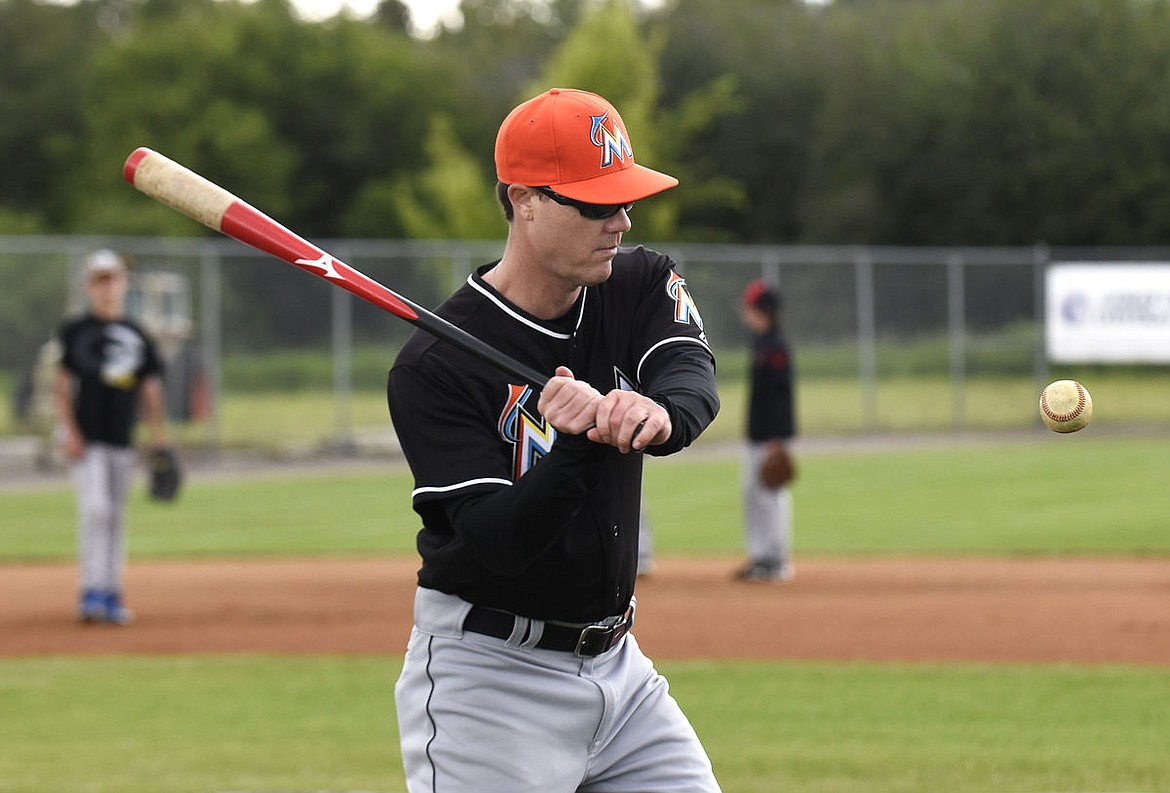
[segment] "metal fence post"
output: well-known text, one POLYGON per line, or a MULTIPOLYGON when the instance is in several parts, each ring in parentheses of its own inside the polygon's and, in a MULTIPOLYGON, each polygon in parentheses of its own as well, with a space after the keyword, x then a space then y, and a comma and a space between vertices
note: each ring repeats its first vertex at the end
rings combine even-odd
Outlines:
MULTIPOLYGON (((331 323, 334 405, 334 433, 333 444, 336 450, 348 454, 353 454, 356 448, 352 420, 353 374, 353 305, 351 293, 340 289, 331 289, 331 323)), ((349 259, 346 254, 341 260, 349 259)))
POLYGON ((780 277, 780 268, 781 262, 779 254, 773 248, 768 248, 763 251, 761 257, 761 278, 767 283, 777 288, 781 286, 780 277))
POLYGON ((450 261, 450 272, 449 270, 450 284, 448 294, 453 293, 459 289, 466 280, 472 268, 471 257, 464 249, 460 249, 452 253, 450 261))
POLYGON ((966 426, 965 397, 966 354, 964 259, 960 254, 953 254, 947 258, 948 326, 950 371, 952 389, 952 421, 955 428, 960 429, 966 426))
POLYGON ((209 413, 206 430, 206 444, 211 451, 218 452, 222 442, 222 426, 220 413, 222 392, 221 367, 222 312, 221 265, 219 256, 210 245, 205 245, 200 254, 200 331, 209 413))
POLYGON ((1034 285, 1034 299, 1033 316, 1035 328, 1033 366, 1037 394, 1048 381, 1049 371, 1045 344, 1046 284, 1046 269, 1050 259, 1050 250, 1046 243, 1038 243, 1032 247, 1032 261, 1034 285))
POLYGON ((857 251, 854 256, 856 299, 860 389, 862 396, 862 425, 867 430, 873 430, 877 424, 876 363, 876 329, 873 260, 871 254, 865 251, 857 251))

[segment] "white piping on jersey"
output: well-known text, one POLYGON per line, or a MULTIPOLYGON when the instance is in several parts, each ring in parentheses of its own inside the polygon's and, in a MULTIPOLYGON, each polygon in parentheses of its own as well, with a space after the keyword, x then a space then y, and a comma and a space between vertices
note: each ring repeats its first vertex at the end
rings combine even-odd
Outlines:
MULTIPOLYGON (((565 340, 572 338, 572 333, 561 333, 553 331, 517 313, 474 280, 474 275, 468 275, 467 282, 470 286, 481 293, 503 311, 517 321, 531 328, 556 339, 565 340)), ((589 293, 585 289, 585 296, 582 300, 580 310, 575 325, 575 330, 580 327, 584 312, 585 300, 589 293)))
POLYGON ((699 339, 688 336, 681 336, 679 337, 669 337, 658 342, 650 348, 647 351, 638 362, 635 375, 639 383, 642 380, 641 369, 647 359, 659 348, 670 343, 681 342, 695 343, 709 350, 709 345, 699 339))
POLYGON ((499 478, 478 478, 446 486, 428 487, 422 487, 414 489, 411 494, 412 498, 425 493, 443 493, 480 484, 500 484, 510 486, 514 483, 510 480, 499 478))

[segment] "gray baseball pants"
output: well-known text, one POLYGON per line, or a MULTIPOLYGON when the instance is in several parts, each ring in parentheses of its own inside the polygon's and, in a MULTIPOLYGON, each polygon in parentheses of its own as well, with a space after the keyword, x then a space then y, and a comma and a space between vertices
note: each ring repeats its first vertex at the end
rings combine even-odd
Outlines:
POLYGON ((786 488, 766 488, 761 479, 761 468, 766 452, 766 443, 749 442, 747 446, 742 471, 742 482, 745 529, 745 540, 747 555, 753 561, 780 564, 792 562, 792 538, 793 508, 791 492, 786 488))
POLYGON ((78 541, 81 589, 121 593, 127 552, 125 510, 137 454, 133 448, 89 442, 83 457, 72 464, 72 472, 79 510, 78 541))
POLYGON ((594 658, 523 646, 520 639, 529 632, 538 639, 544 623, 519 617, 512 637, 506 640, 463 631, 462 624, 472 605, 459 598, 430 589, 418 588, 415 601, 415 624, 395 693, 403 759, 409 793, 720 793, 708 758, 688 720, 668 692, 667 681, 656 672, 631 633, 616 647, 594 658))

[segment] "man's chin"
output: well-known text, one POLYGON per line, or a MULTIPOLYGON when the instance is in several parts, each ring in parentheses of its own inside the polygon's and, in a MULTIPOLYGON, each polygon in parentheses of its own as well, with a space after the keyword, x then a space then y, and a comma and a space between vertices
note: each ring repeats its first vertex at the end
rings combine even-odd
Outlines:
POLYGON ((605 282, 612 275, 612 256, 593 268, 585 276, 583 285, 588 286, 595 286, 605 282))

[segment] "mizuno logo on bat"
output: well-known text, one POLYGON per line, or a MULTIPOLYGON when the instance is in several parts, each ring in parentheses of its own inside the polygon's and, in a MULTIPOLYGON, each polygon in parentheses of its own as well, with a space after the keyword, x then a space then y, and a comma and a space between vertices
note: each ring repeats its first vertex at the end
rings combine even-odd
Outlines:
POLYGON ((337 280, 343 280, 343 277, 336 271, 335 266, 338 262, 327 254, 322 253, 322 255, 316 259, 297 259, 294 263, 300 266, 312 268, 316 270, 320 270, 323 276, 337 280))

